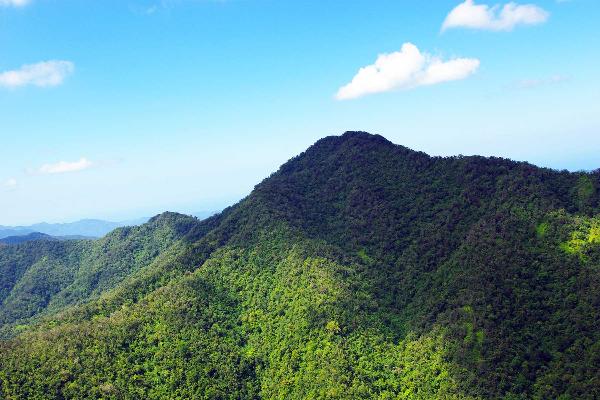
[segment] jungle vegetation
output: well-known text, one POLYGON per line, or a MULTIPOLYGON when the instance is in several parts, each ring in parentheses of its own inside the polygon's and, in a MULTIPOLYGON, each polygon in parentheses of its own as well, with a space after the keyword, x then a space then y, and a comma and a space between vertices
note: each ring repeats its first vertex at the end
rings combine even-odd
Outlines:
POLYGON ((97 241, 35 241, 0 247, 0 398, 15 399, 595 399, 600 398, 600 171, 575 173, 547 169, 505 159, 477 157, 431 157, 363 132, 349 132, 320 140, 255 187, 247 198, 204 221, 174 213, 162 213, 140 227, 120 228, 97 241))

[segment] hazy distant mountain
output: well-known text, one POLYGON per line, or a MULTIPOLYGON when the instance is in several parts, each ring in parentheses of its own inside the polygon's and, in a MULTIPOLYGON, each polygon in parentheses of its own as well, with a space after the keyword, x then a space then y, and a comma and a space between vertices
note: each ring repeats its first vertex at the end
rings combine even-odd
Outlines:
POLYGON ((0 224, 0 238, 4 238, 12 236, 20 236, 35 232, 31 229, 29 229, 25 227, 17 227, 1 226, 0 224))
POLYGON ((14 236, 8 236, 0 239, 0 244, 13 245, 33 241, 43 240, 52 241, 75 240, 86 240, 95 239, 95 237, 91 237, 79 235, 52 236, 44 233, 36 232, 14 236))
POLYGON ((16 236, 8 236, 0 239, 0 243, 5 244, 17 244, 37 240, 61 240, 54 237, 43 233, 37 232, 33 232, 28 234, 16 236))
POLYGON ((70 236, 83 237, 101 237, 118 227, 139 225, 146 222, 150 218, 141 218, 133 220, 115 222, 96 219, 85 219, 69 223, 40 223, 27 226, 18 226, 14 227, 8 226, 0 226, 0 239, 11 236, 21 236, 36 232, 42 233, 48 235, 58 237, 66 237, 70 236))
MULTIPOLYGON (((0 239, 11 237, 23 236, 35 233, 40 233, 61 239, 85 239, 102 237, 113 230, 119 227, 140 225, 148 221, 151 217, 140 218, 116 222, 94 219, 85 219, 69 223, 39 223, 27 226, 4 226, 0 225, 0 239)), ((217 213, 216 211, 202 211, 191 214, 191 215, 201 220, 205 219, 217 213)))

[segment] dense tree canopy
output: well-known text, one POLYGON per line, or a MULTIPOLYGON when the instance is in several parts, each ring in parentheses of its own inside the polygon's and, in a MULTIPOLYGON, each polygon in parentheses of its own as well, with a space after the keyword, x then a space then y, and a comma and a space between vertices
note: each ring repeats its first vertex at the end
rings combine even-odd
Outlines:
POLYGON ((205 221, 171 213, 161 214, 142 227, 118 229, 99 241, 37 242, 0 247, 0 325, 6 340, 0 342, 0 392, 5 398, 222 399, 600 399, 600 173, 574 173, 554 171, 504 159, 476 157, 433 158, 363 132, 348 132, 342 136, 324 138, 258 185, 244 201, 205 221))

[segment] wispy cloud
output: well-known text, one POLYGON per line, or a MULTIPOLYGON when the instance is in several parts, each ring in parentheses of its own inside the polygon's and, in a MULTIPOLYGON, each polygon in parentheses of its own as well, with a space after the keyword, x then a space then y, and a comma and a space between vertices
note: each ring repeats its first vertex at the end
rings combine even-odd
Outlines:
POLYGON ((8 189, 11 190, 16 188, 18 184, 17 180, 14 178, 10 178, 5 181, 3 186, 8 189))
MULTIPOLYGON (((180 5, 188 3, 193 3, 194 0, 157 0, 157 1, 148 2, 144 5, 133 6, 130 8, 132 12, 139 15, 143 15, 150 16, 159 13, 159 12, 172 9, 180 5)), ((202 2, 207 3, 216 3, 225 2, 228 0, 202 0, 202 2)), ((199 0, 194 1, 199 2, 199 0)))
POLYGON ((523 79, 515 82, 514 87, 521 89, 531 89, 543 86, 551 85, 561 83, 569 80, 569 78, 565 76, 561 75, 555 75, 545 78, 527 79, 523 79))
POLYGON ((534 25, 544 23, 549 17, 549 13, 540 7, 532 4, 519 5, 513 2, 508 3, 502 6, 500 5, 489 6, 484 4, 475 4, 474 0, 466 0, 451 11, 447 16, 442 26, 442 31, 453 28, 461 28, 478 29, 496 31, 509 31, 520 25, 534 25))
POLYGON ((45 87, 56 86, 62 84, 66 77, 74 71, 74 65, 71 61, 52 60, 33 64, 25 65, 16 70, 0 72, 0 86, 12 88, 30 85, 41 87, 45 87))
POLYGON ((144 9, 144 13, 148 15, 154 14, 159 8, 159 6, 155 5, 148 7, 144 9))
POLYGON ((9 6, 17 7, 21 7, 26 5, 30 3, 30 0, 0 0, 0 6, 8 7, 9 6))
POLYGON ((80 160, 72 162, 62 161, 55 163, 42 165, 36 172, 40 174, 56 174, 72 172, 81 171, 92 167, 95 164, 83 156, 80 160))
POLYGON ((339 100, 344 100, 356 98, 370 94, 395 90, 409 89, 425 85, 431 85, 444 82, 464 79, 475 72, 481 63, 478 59, 470 58, 455 58, 448 61, 444 61, 427 53, 421 53, 413 43, 405 43, 398 52, 380 54, 374 64, 360 68, 350 83, 340 88, 335 97, 339 100))

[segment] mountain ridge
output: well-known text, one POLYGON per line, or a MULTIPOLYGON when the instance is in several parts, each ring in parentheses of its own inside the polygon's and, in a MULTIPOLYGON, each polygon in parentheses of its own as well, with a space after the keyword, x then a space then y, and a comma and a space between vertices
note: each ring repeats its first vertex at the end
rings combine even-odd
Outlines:
MULTIPOLYGON (((4 226, 0 225, 0 240, 12 236, 23 236, 37 232, 51 236, 65 238, 75 238, 79 236, 82 238, 97 238, 102 237, 113 230, 120 227, 140 225, 147 222, 151 218, 145 217, 114 222, 105 220, 91 218, 78 220, 73 222, 59 223, 50 223, 44 222, 23 226, 4 226)), ((188 214, 201 219, 209 217, 217 212, 214 211, 202 211, 188 214)))
MULTIPOLYGON (((119 229, 98 248, 124 257, 149 240, 148 229, 166 223, 173 234, 166 242, 161 234, 154 236, 164 246, 134 267, 114 268, 114 259, 107 259, 88 272, 85 262, 78 273, 94 278, 97 271, 123 271, 118 275, 107 275, 110 286, 55 313, 40 314, 31 324, 9 326, 13 339, 0 343, 0 352, 8 362, 0 368, 0 393, 13 396, 140 398, 459 398, 463 399, 594 398, 600 395, 596 349, 600 344, 600 231, 599 204, 600 173, 574 173, 550 170, 495 157, 430 157, 364 132, 348 132, 340 137, 323 138, 258 184, 249 196, 214 216, 199 222, 174 213, 159 214, 142 227, 119 229), (122 242, 134 230, 134 241, 122 242)), ((63 255, 54 258, 59 265, 66 260, 63 255)))
POLYGON ((72 222, 62 223, 49 223, 43 222, 25 226, 0 226, 0 239, 9 236, 21 236, 36 232, 52 236, 72 236, 101 237, 113 230, 119 227, 130 225, 137 225, 147 221, 147 218, 117 222, 108 221, 97 219, 84 219, 72 222))

